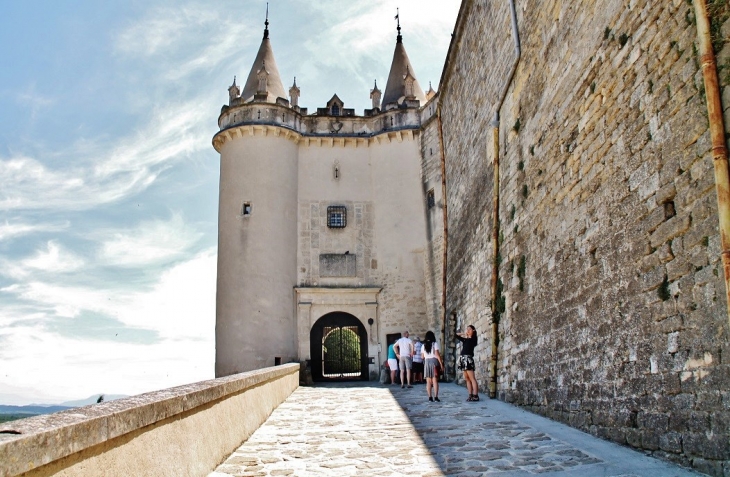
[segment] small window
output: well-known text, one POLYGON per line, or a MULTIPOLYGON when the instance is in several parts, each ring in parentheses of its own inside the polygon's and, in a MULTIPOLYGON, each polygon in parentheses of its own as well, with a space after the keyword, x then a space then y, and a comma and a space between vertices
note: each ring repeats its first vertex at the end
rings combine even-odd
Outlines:
POLYGON ((429 210, 435 206, 435 198, 434 189, 432 189, 427 192, 427 204, 429 210))
POLYGON ((243 216, 247 216, 251 215, 252 207, 250 202, 244 202, 242 208, 242 214, 243 216))
POLYGON ((327 211, 327 226, 330 228, 345 228, 347 224, 347 210, 345 206, 328 206, 327 211))
POLYGON ((332 115, 335 116, 339 116, 340 114, 340 110, 339 105, 335 104, 333 104, 331 110, 332 108, 332 115))

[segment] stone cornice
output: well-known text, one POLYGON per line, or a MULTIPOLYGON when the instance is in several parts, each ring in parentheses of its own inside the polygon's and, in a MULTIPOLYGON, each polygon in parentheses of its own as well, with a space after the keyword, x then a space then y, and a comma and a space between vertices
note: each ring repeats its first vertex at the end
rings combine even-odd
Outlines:
POLYGON ((243 137, 264 136, 280 137, 308 147, 368 147, 372 145, 387 144, 393 142, 402 142, 408 140, 414 140, 420 133, 421 127, 407 127, 382 131, 374 133, 357 135, 330 135, 304 134, 281 125, 261 123, 247 123, 221 130, 214 136, 212 142, 215 149, 220 153, 223 145, 228 141, 243 137))
POLYGON ((267 136, 282 137, 309 146, 336 147, 359 147, 414 139, 436 113, 433 99, 420 108, 410 107, 392 109, 369 116, 351 116, 303 115, 300 109, 281 104, 261 102, 252 102, 230 106, 224 106, 218 120, 220 130, 213 138, 213 146, 219 152, 227 141, 248 136, 267 136))

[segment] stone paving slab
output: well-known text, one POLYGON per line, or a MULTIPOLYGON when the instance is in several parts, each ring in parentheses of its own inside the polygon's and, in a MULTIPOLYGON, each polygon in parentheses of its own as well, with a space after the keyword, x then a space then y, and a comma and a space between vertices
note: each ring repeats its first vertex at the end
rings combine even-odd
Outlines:
POLYGON ((463 387, 447 383, 441 384, 440 403, 428 402, 424 385, 415 385, 412 389, 369 383, 342 384, 299 388, 273 412, 268 421, 208 477, 281 476, 462 476, 532 476, 540 474, 552 476, 677 477, 701 475, 597 438, 499 401, 484 399, 477 403, 465 402, 466 392, 463 387))

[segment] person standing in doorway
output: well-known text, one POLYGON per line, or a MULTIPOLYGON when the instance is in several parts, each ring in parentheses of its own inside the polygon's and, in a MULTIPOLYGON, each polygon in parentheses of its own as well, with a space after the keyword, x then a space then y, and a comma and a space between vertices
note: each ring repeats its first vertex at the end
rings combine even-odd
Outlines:
POLYGON ((394 349, 398 358, 398 363, 400 370, 401 388, 406 388, 406 375, 407 377, 407 387, 412 388, 411 382, 412 368, 412 359, 414 351, 414 347, 412 342, 409 337, 409 333, 407 330, 402 333, 402 337, 394 344, 394 349))
POLYGON ((395 384, 395 380, 396 374, 398 370, 398 360, 394 348, 395 343, 391 343, 388 348, 388 366, 390 370, 391 385, 395 384))
POLYGON ((424 375, 426 379, 426 389, 429 402, 440 402, 438 395, 439 390, 437 366, 440 366, 443 370, 443 363, 439 351, 439 346, 432 331, 428 331, 425 336, 423 345, 421 351, 424 363, 424 375), (433 397, 432 395, 433 388, 433 397))
POLYGON ((457 340, 461 341, 462 345, 461 354, 459 358, 458 368, 463 371, 463 373, 469 395, 468 401, 479 401, 478 386, 475 375, 474 349, 477 344, 477 339, 475 327, 473 325, 469 325, 466 330, 466 334, 458 333, 456 335, 457 340))
POLYGON ((414 340, 414 344, 413 367, 412 372, 413 378, 413 382, 417 384, 423 382, 423 371, 424 369, 422 353, 421 354, 422 347, 422 343, 420 337, 416 336, 414 340))

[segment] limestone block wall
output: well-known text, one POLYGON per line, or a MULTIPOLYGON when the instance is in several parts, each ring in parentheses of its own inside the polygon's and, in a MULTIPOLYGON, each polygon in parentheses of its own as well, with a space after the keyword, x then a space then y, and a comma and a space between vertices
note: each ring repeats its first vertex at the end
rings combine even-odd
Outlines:
MULTIPOLYGON (((434 331, 440 343, 444 317, 442 302, 443 285, 444 231, 444 207, 445 203, 442 189, 441 154, 438 121, 433 115, 428 123, 424 124, 421 134, 421 163, 423 186, 423 196, 425 201, 426 227, 428 246, 424 255, 425 263, 425 297, 427 321, 426 326, 428 330, 434 331), (433 205, 429 207, 428 194, 433 191, 433 205)), ((426 104, 426 111, 432 108, 432 104, 426 104)))
MULTIPOLYGON (((730 472, 730 349, 713 171, 704 90, 697 51, 693 7, 685 1, 650 2, 644 1, 571 2, 539 0, 516 3, 522 55, 500 113, 500 276, 506 308, 500 317, 498 380, 499 397, 600 436, 644 450, 713 475, 730 472)), ((514 56, 508 6, 482 0, 464 1, 440 93, 446 155, 449 216, 448 310, 452 327, 474 324, 479 332, 478 379, 485 388, 489 350, 492 199, 492 136, 489 123, 514 56)), ((710 2, 718 19, 720 75, 728 108, 728 47, 721 42, 730 29, 726 2, 710 2)))

